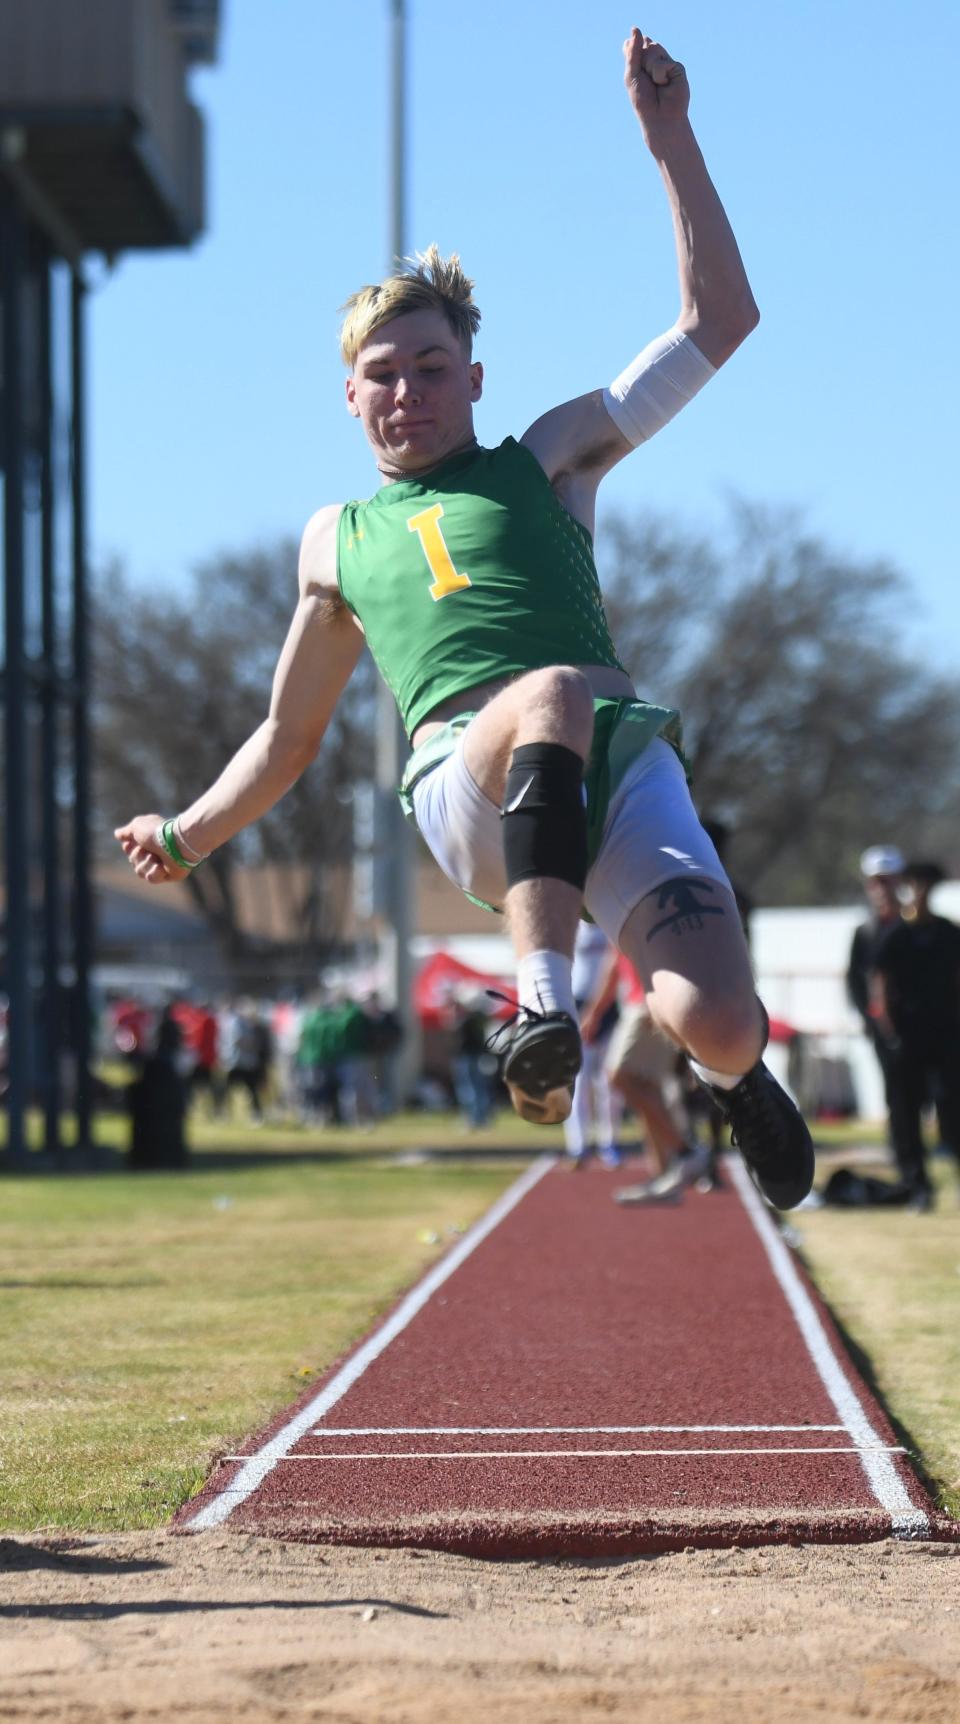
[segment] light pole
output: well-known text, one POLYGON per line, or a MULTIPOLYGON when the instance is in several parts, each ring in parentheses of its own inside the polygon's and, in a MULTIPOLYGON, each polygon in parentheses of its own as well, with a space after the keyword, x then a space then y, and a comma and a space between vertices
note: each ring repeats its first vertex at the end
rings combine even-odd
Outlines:
MULTIPOLYGON (((405 1033, 397 1064, 397 1086, 401 1102, 409 1094, 419 1068, 420 1034, 412 996, 413 968, 409 944, 413 930, 414 835, 403 814, 396 791, 407 755, 407 740, 390 690, 382 680, 378 688, 377 716, 374 899, 380 922, 380 959, 405 1033)), ((406 0, 389 0, 391 17, 390 240, 390 270, 398 268, 405 255, 406 149, 406 0)))
POLYGON ((404 258, 406 248, 406 0, 390 0, 391 16, 391 268, 399 266, 404 258))

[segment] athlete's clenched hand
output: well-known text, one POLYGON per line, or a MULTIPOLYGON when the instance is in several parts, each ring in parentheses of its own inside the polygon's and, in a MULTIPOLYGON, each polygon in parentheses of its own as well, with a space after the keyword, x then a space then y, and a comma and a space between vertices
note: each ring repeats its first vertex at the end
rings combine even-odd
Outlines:
POLYGON ((672 59, 664 47, 634 28, 624 44, 625 71, 624 81, 634 109, 648 139, 659 130, 685 118, 689 104, 689 88, 684 67, 672 59))
POLYGON ((184 879, 189 870, 178 867, 164 850, 156 835, 163 817, 157 813, 134 817, 126 824, 115 829, 114 834, 136 874, 153 886, 184 879))

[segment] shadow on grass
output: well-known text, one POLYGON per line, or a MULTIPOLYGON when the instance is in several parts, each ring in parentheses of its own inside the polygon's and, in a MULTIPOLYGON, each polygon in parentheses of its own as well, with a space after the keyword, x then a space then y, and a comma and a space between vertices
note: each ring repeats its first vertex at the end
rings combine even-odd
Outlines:
POLYGON ((232 1147, 219 1149, 211 1145, 191 1152, 190 1167, 199 1172, 269 1165, 326 1164, 382 1164, 392 1162, 401 1165, 479 1163, 536 1159, 543 1151, 529 1144, 509 1145, 428 1147, 421 1150, 382 1143, 358 1148, 346 1146, 293 1149, 238 1150, 232 1147))
POLYGON ((556 1146, 540 1146, 534 1143, 474 1145, 461 1143, 418 1149, 380 1141, 359 1146, 271 1147, 267 1143, 250 1149, 206 1144, 202 1148, 190 1149, 185 1164, 168 1168, 133 1169, 125 1152, 109 1150, 64 1151, 52 1156, 42 1151, 31 1152, 25 1159, 11 1162, 0 1156, 0 1177, 98 1177, 129 1174, 144 1178, 159 1174, 164 1177, 258 1168, 302 1165, 333 1166, 390 1164, 413 1166, 430 1163, 451 1165, 533 1161, 544 1153, 557 1153, 556 1146))
POLYGON ((109 1291, 122 1290, 133 1290, 167 1285, 159 1276, 130 1280, 91 1280, 63 1279, 53 1276, 28 1279, 0 1279, 0 1291, 31 1290, 109 1291))

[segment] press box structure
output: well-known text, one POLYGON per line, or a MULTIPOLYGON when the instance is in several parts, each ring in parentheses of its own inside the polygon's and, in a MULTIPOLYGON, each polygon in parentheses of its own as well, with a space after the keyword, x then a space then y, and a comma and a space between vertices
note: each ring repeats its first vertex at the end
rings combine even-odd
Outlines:
POLYGON ((0 985, 6 996, 6 1101, 9 1119, 8 1156, 24 1158, 26 1108, 37 1103, 44 1113, 46 1150, 62 1153, 60 1122, 65 1105, 75 1111, 74 1151, 89 1148, 91 1106, 89 969, 93 939, 89 873, 89 647, 87 621, 84 314, 85 260, 94 253, 113 260, 126 252, 189 246, 204 228, 204 119, 190 96, 190 68, 217 59, 222 18, 220 0, 2 0, 0 19, 0 474, 3 516, 4 901, 0 985))

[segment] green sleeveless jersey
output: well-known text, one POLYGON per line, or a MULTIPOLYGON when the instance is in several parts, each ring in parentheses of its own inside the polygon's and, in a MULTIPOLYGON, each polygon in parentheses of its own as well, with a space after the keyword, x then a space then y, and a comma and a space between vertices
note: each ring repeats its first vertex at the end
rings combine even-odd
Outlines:
POLYGON ((556 664, 593 664, 621 668, 607 625, 589 532, 564 509, 536 458, 511 436, 495 449, 470 448, 418 478, 387 484, 369 500, 344 504, 338 526, 338 582, 342 597, 361 623, 377 666, 395 696, 408 736, 441 701, 490 680, 556 664))

